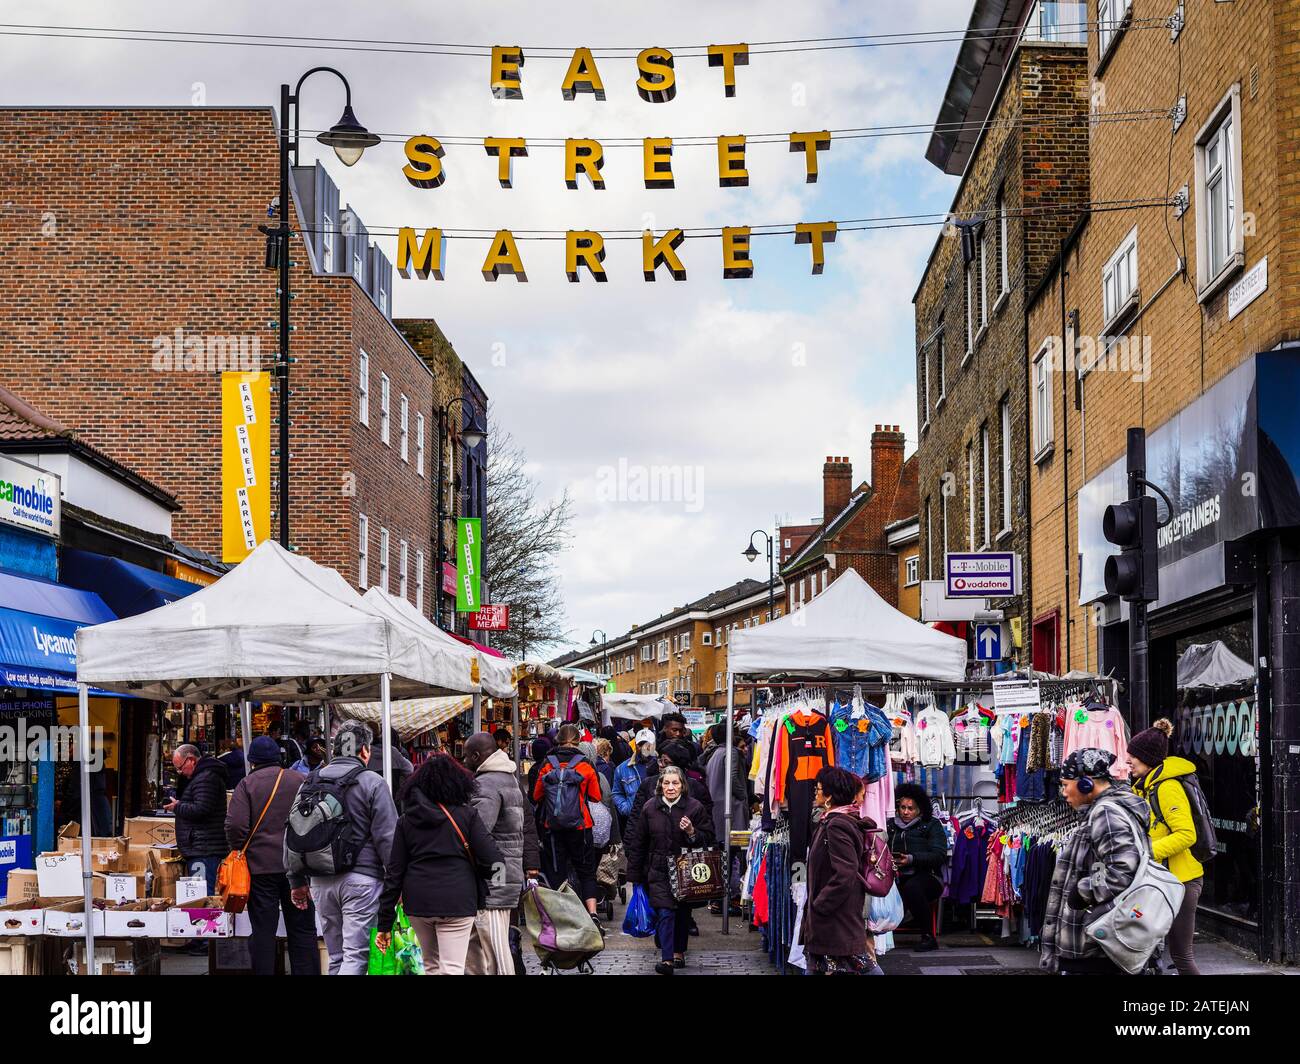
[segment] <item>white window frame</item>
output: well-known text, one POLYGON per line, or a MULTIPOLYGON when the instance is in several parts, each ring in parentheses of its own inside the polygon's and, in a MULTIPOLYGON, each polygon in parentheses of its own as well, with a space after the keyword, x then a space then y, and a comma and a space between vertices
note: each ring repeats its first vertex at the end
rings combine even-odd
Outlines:
POLYGON ((416 462, 417 474, 422 477, 425 475, 425 420, 422 413, 417 412, 416 417, 416 462))
POLYGON ((652 661, 653 646, 647 643, 640 647, 640 660, 644 662, 652 661))
POLYGON ((1051 453, 1054 441, 1054 421, 1051 355, 1053 350, 1053 344, 1050 339, 1045 341, 1034 358, 1032 380, 1034 448, 1036 462, 1043 460, 1051 453))
POLYGON ((418 611, 423 612, 423 604, 425 583, 424 576, 424 552, 418 549, 415 553, 416 575, 415 604, 418 611))
POLYGON ((987 224, 981 227, 979 239, 979 249, 980 328, 981 332, 987 327, 989 319, 988 278, 988 228, 987 224))
POLYGON ((983 548, 987 549, 991 543, 991 508, 990 485, 990 446, 988 425, 986 421, 981 427, 982 473, 982 489, 983 548))
POLYGON ((1002 509, 1002 527, 999 532, 999 538, 1010 531, 1012 515, 1011 500, 1012 491, 1011 442, 1011 425, 1010 400, 1008 395, 1002 399, 999 406, 1001 429, 1002 509))
POLYGON ((1131 7, 1132 0, 1098 0, 1097 11, 1098 66, 1103 62, 1126 26, 1131 7))
POLYGON ((999 189, 997 200, 997 209, 999 221, 999 257, 1000 295, 1005 295, 1010 292, 1009 281, 1009 257, 1008 253, 1009 237, 1009 221, 1005 199, 1005 187, 999 189))
POLYGON ((975 342, 975 331, 974 318, 975 314, 974 261, 964 265, 966 302, 966 349, 962 364, 969 360, 973 353, 975 342))
POLYGON ((913 555, 905 558, 905 586, 914 586, 920 582, 919 567, 919 555, 913 555))
POLYGON ((328 211, 322 211, 321 247, 321 272, 328 274, 333 272, 334 262, 334 242, 335 226, 333 218, 328 211))
POLYGON ((381 372, 381 397, 381 440, 386 445, 391 445, 390 421, 391 383, 386 373, 381 372))
POLYGON ((936 411, 946 396, 946 345, 945 341, 946 331, 946 324, 941 319, 936 349, 936 359, 938 374, 938 385, 939 391, 935 406, 936 411))
POLYGON ((1104 330, 1108 331, 1122 321, 1126 314, 1137 305, 1140 298, 1138 239, 1138 228, 1135 224, 1107 261, 1102 271, 1102 303, 1104 330))
POLYGON ((400 420, 400 457, 403 462, 409 462, 409 401, 405 394, 401 394, 399 398, 400 420))
POLYGON ((712 646, 713 633, 710 631, 703 632, 701 637, 703 646, 712 646))
POLYGON ((358 514, 358 524, 359 536, 358 571, 358 586, 365 590, 368 586, 368 563, 369 559, 368 544, 368 532, 369 528, 367 514, 358 514))
POLYGON ((379 563, 379 580, 378 585, 386 594, 389 589, 389 559, 390 539, 389 530, 381 525, 379 539, 380 558, 379 563))
POLYGON ((970 440, 966 445, 967 466, 968 534, 969 550, 974 551, 976 547, 975 533, 976 529, 975 512, 975 464, 974 441, 970 440))
POLYGON ((1227 92, 1197 135, 1195 143, 1196 232, 1198 299, 1203 303, 1221 290, 1223 286, 1245 263, 1241 202, 1242 178, 1241 84, 1236 82, 1227 92), (1213 189, 1215 185, 1226 188, 1225 201, 1229 214, 1228 231, 1222 234, 1225 250, 1221 261, 1215 262, 1212 257, 1211 223, 1213 189), (1223 135, 1226 128, 1233 133, 1227 157, 1211 172, 1208 167, 1210 149, 1216 147, 1221 158, 1225 155, 1223 135))
POLYGON ((399 542, 399 594, 402 599, 407 599, 409 586, 408 579, 408 542, 402 538, 399 542))
POLYGON ((680 649, 683 653, 691 649, 691 633, 689 632, 682 633, 680 649))
POLYGON ((370 361, 368 353, 363 348, 359 350, 359 396, 358 419, 364 425, 369 425, 369 389, 370 361))

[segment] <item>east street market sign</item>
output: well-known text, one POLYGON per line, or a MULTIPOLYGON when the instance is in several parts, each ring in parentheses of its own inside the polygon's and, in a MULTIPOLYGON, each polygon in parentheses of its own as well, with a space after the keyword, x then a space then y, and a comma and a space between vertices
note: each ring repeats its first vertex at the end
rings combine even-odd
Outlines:
POLYGON ((977 598, 1012 597, 1020 594, 1020 565, 1018 555, 1012 552, 975 552, 971 553, 949 553, 945 555, 946 596, 950 598, 977 598))

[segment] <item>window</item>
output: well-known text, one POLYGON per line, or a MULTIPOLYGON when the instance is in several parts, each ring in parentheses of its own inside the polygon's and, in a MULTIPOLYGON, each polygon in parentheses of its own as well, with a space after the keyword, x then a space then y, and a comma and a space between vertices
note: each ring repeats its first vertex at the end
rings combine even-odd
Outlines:
POLYGON ((1107 54, 1113 42, 1122 30, 1131 6, 1131 0, 1098 0, 1098 54, 1099 60, 1107 54))
POLYGON ((653 647, 649 644, 641 645, 640 652, 640 657, 641 661, 646 662, 650 661, 652 658, 653 647))
POLYGON ((926 544, 927 567, 926 571, 927 579, 933 579, 935 554, 933 536, 932 505, 931 499, 927 497, 925 504, 926 544))
POLYGON ((333 218, 329 212, 325 211, 322 215, 321 242, 321 269, 323 273, 332 273, 334 268, 334 237, 335 227, 333 218))
POLYGON ((1032 626, 1032 643, 1031 654, 1032 666, 1035 670, 1051 673, 1058 673, 1060 668, 1059 653, 1059 611, 1053 612, 1037 619, 1032 626))
POLYGON ((408 599, 408 543, 404 539, 399 541, 399 596, 404 599, 408 599))
POLYGON ((1240 116, 1240 87, 1234 85, 1198 136, 1196 148, 1197 226, 1197 266, 1201 297, 1206 298, 1219 288, 1216 282, 1226 278, 1229 270, 1244 263, 1244 239, 1237 209, 1238 191, 1241 185, 1240 116))
POLYGON ((368 585, 368 517, 362 513, 359 517, 359 544, 358 567, 358 586, 365 590, 368 585))
POLYGON ((919 423, 923 426, 928 424, 931 407, 929 369, 929 354, 927 346, 923 346, 920 352, 920 357, 918 361, 918 398, 921 404, 919 423))
POLYGON ((1034 431, 1034 445, 1036 458, 1042 458, 1053 440, 1053 416, 1051 392, 1051 358, 1052 344, 1050 340, 1045 343, 1035 359, 1033 375, 1034 431))
POLYGON ((782 609, 778 606, 775 611, 775 618, 779 619, 782 615, 782 609))
POLYGON ((905 582, 906 586, 911 586, 919 583, 919 555, 913 555, 905 559, 905 582))
POLYGON ((403 462, 409 461, 409 403, 407 398, 404 394, 400 396, 400 455, 403 462))
POLYGON ((369 375, 370 371, 369 356, 363 348, 359 354, 359 401, 358 416, 360 423, 369 425, 369 375))
POLYGON ((668 680, 659 680, 657 686, 657 694, 661 696, 666 696, 668 693, 668 680))
POLYGON ((669 658, 669 639, 663 639, 659 641, 658 647, 657 658, 659 662, 666 662, 669 658))
POLYGON ((747 617, 744 621, 744 628, 748 630, 751 626, 751 619, 747 617))
POLYGON ((380 556, 379 563, 379 586, 385 593, 389 588, 389 531, 382 526, 380 530, 379 543, 380 556))
POLYGON ((967 467, 968 535, 969 549, 973 551, 976 545, 975 534, 976 523, 975 518, 975 468, 974 445, 973 441, 968 443, 966 447, 967 467))
POLYGON ((416 413, 416 455, 417 473, 421 476, 425 476, 425 421, 422 413, 416 413))
POLYGON ((986 549, 991 543, 991 513, 989 432, 987 422, 981 426, 982 471, 982 506, 983 528, 983 545, 986 549))
POLYGON ((1103 268, 1103 319, 1106 327, 1110 327, 1136 300, 1138 293, 1138 265, 1137 228, 1135 225, 1103 268))
POLYGON ((418 549, 415 553, 416 579, 416 583, 415 606, 418 611, 423 612, 424 584, 424 552, 418 549))
POLYGON ((390 445, 390 382, 387 374, 381 373, 381 394, 380 398, 381 404, 381 439, 384 444, 390 445))
POLYGON ((710 631, 706 631, 702 633, 701 641, 702 639, 702 645, 708 646, 712 645, 713 633, 710 631))
POLYGON ((715 691, 721 691, 723 688, 723 673, 717 672, 715 675, 715 691))
POLYGON ((938 388, 938 402, 942 402, 946 394, 946 350, 944 324, 942 319, 940 320, 936 348, 936 369, 938 388))
POLYGON ((682 634, 681 643, 681 649, 683 652, 691 650, 691 633, 687 632, 682 634))
POLYGON ((791 546, 791 538, 785 538, 784 543, 784 547, 788 550, 791 546))
POLYGON ((823 570, 822 574, 821 589, 822 593, 826 591, 828 580, 828 570, 823 570))
POLYGON ((1011 420, 1009 402, 1009 397, 1004 397, 1000 403, 1002 478, 1002 532, 1008 531, 1011 526, 1011 420))
POLYGON ((999 222, 998 250, 999 258, 1000 292, 1004 294, 1009 292, 1009 231, 1008 216, 1005 203, 1005 188, 999 190, 997 201, 997 210, 999 222))
POLYGON ((974 336, 975 332, 974 319, 975 312, 974 267, 973 262, 965 264, 966 332, 966 358, 970 357, 974 348, 974 336))
POLYGON ((722 645, 722 629, 717 627, 714 631, 714 645, 722 645))
POLYGON ((980 274, 979 278, 980 300, 980 328, 987 326, 989 314, 988 289, 989 283, 988 226, 983 224, 980 231, 979 244, 979 260, 980 274))

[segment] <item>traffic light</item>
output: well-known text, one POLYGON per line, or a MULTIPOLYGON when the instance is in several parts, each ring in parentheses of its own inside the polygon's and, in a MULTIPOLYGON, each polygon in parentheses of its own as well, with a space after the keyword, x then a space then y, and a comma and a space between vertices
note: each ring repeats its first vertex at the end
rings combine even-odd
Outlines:
POLYGON ((1123 548, 1122 553, 1108 557, 1105 564, 1104 578, 1107 592, 1130 602, 1151 602, 1158 599, 1157 502, 1153 496, 1145 496, 1108 506, 1103 517, 1103 532, 1108 541, 1123 548))

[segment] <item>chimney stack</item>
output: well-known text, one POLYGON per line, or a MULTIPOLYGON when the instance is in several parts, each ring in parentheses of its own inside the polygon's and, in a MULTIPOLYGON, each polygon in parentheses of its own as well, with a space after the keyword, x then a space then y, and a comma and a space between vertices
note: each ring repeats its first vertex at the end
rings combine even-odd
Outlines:
POLYGON ((823 499, 823 522, 829 522, 847 507, 852 493, 852 468, 847 457, 827 456, 823 469, 824 488, 823 499))
POLYGON ((881 425, 877 424, 871 438, 871 487, 878 492, 885 492, 892 496, 897 486, 904 461, 905 437, 898 425, 881 425))

